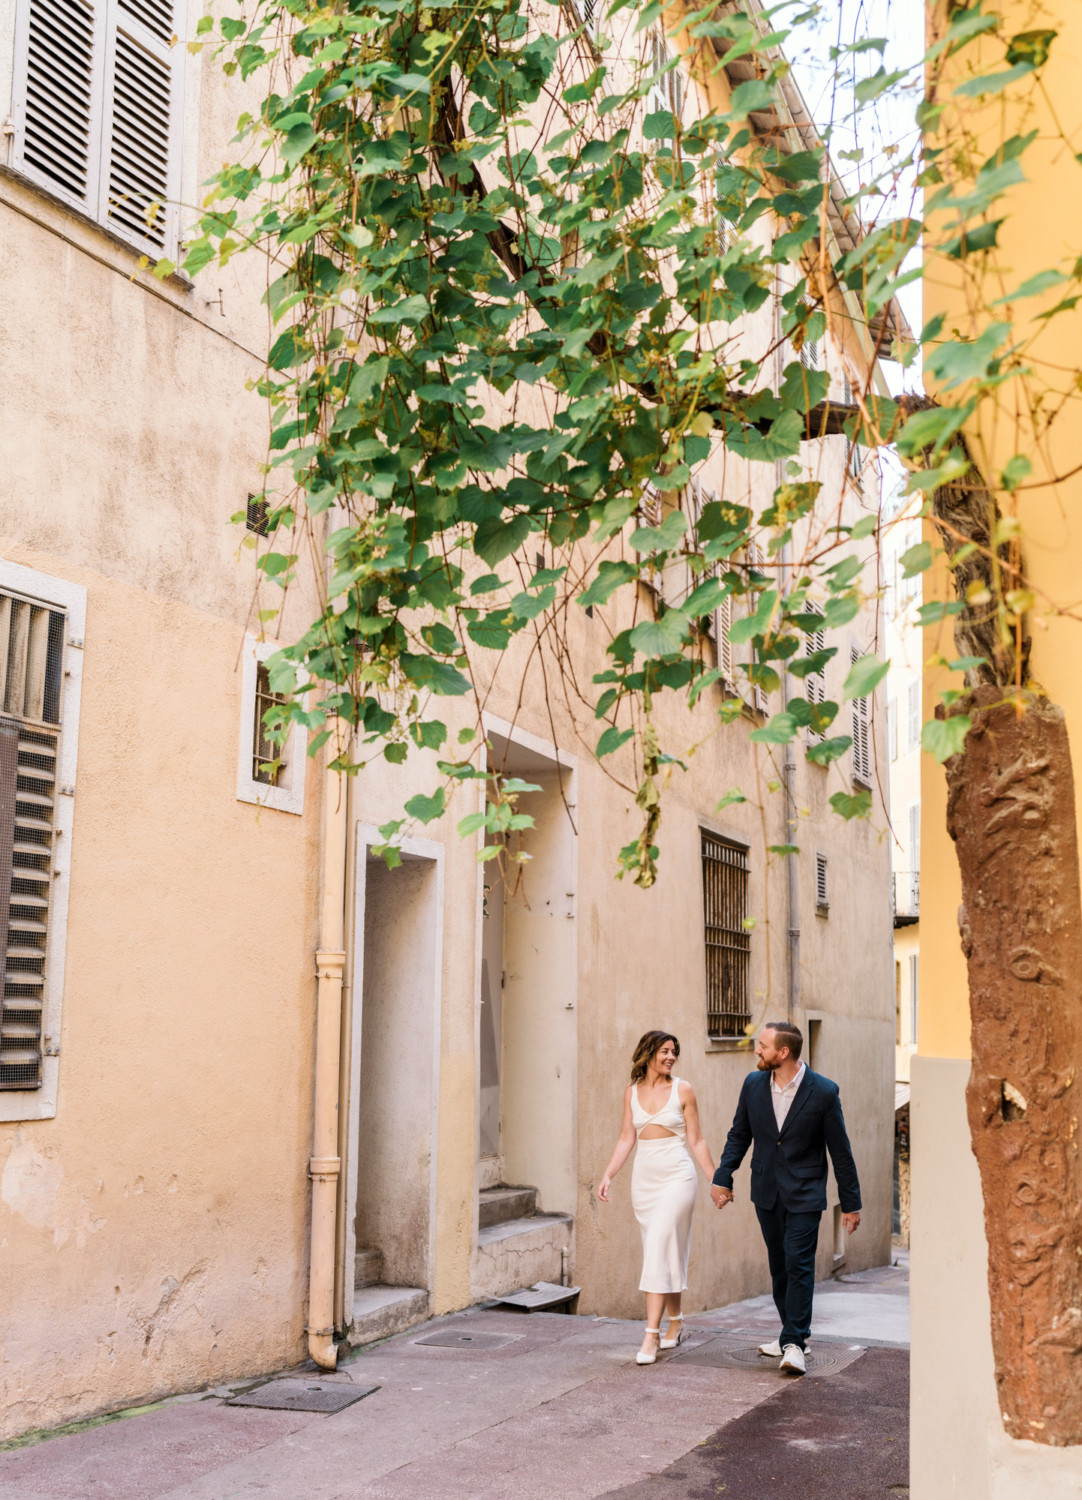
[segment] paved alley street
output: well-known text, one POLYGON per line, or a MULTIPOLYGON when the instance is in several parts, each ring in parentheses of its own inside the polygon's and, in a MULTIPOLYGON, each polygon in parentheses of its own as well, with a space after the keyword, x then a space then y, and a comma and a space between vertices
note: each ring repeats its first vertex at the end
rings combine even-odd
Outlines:
POLYGON ((908 1271, 903 1263, 836 1279, 817 1288, 809 1373, 803 1380, 787 1378, 755 1346, 778 1331, 770 1299, 761 1297, 690 1318, 682 1347, 643 1369, 633 1363, 642 1325, 621 1321, 479 1308, 430 1322, 355 1355, 335 1375, 313 1375, 309 1366, 274 1377, 320 1388, 376 1388, 334 1414, 229 1405, 235 1396, 267 1386, 255 1381, 170 1398, 133 1414, 0 1451, 0 1500, 322 1500, 693 1500, 723 1494, 727 1500, 845 1495, 850 1500, 907 1494, 908 1271))

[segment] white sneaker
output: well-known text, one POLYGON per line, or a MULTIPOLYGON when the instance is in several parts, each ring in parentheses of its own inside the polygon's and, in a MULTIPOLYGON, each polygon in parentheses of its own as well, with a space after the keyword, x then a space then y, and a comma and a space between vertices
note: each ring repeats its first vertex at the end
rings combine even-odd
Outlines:
POLYGON ((782 1347, 779 1339, 772 1342, 764 1344, 759 1346, 759 1352, 762 1356, 774 1358, 780 1358, 782 1354, 782 1347))
POLYGON ((790 1374, 803 1375, 807 1372, 804 1352, 798 1347, 794 1345, 787 1345, 784 1349, 780 1367, 782 1371, 790 1374))

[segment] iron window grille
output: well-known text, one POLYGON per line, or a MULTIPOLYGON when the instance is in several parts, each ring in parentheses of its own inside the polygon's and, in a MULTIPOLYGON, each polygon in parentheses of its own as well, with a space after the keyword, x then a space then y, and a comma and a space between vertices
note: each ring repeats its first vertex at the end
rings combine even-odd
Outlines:
POLYGON ((278 786, 285 764, 283 757, 285 750, 270 739, 265 716, 271 710, 286 703, 286 696, 272 691, 267 665, 261 662, 257 666, 253 744, 253 780, 265 785, 278 786))
POLYGON ((5 978, 0 1025, 0 1090, 35 1090, 42 1085, 43 1033, 51 922, 58 785, 57 776, 66 616, 62 611, 4 592, 0 596, 0 905, 6 913, 5 978))
POLYGON ((707 1007, 707 1031, 711 1038, 743 1038, 751 1022, 749 995, 750 933, 745 925, 748 914, 748 866, 746 850, 704 830, 700 833, 703 877, 707 1007))

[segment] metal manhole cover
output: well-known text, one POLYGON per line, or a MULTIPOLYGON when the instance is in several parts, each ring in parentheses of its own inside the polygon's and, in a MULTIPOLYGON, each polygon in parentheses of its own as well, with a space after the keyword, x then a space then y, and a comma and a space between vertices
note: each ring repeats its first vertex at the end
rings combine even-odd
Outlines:
MULTIPOLYGON (((753 1369, 768 1372, 773 1371, 780 1374, 780 1359, 765 1357, 759 1353, 757 1345, 735 1349, 727 1340, 713 1340, 683 1354, 674 1356, 679 1362, 720 1368, 753 1369)), ((858 1359, 865 1351, 863 1346, 853 1348, 837 1347, 810 1349, 806 1355, 807 1374, 823 1377, 835 1374, 858 1359)))
POLYGON ((413 1341, 416 1345, 452 1348, 478 1352, 493 1351, 519 1339, 522 1335, 495 1332, 468 1332, 456 1329, 446 1329, 413 1341))
POLYGON ((366 1396, 378 1390, 378 1385, 367 1386, 293 1379, 274 1380, 230 1400, 227 1405, 333 1414, 342 1410, 366 1396))

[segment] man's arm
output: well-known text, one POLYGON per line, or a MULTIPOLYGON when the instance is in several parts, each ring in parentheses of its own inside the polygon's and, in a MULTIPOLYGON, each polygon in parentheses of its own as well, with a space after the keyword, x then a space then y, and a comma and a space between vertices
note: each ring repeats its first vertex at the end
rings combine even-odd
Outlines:
POLYGON ((733 1186, 733 1174, 740 1166, 753 1139, 753 1135, 747 1105, 747 1079, 742 1087, 732 1126, 728 1134, 721 1159, 713 1178, 713 1184, 731 1191, 733 1186))
POLYGON ((846 1129, 838 1090, 833 1088, 824 1113, 824 1129, 826 1144, 830 1155, 839 1192, 840 1207, 844 1215, 859 1214, 862 1206, 857 1172, 846 1129))

